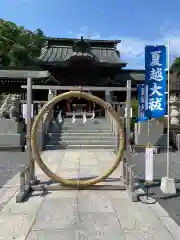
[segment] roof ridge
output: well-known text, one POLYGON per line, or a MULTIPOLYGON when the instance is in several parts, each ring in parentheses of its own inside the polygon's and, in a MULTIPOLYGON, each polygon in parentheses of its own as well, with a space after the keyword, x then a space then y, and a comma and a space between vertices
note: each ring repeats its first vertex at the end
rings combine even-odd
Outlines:
MULTIPOLYGON (((111 43, 117 44, 121 42, 121 40, 115 40, 117 39, 113 40, 109 40, 97 39, 92 39, 84 38, 85 41, 91 42, 94 43, 92 42, 97 43, 95 42, 100 43, 109 43, 113 44, 111 43)), ((48 41, 62 41, 73 42, 78 41, 81 39, 75 38, 62 38, 48 37, 43 38, 48 41)))
MULTIPOLYGON (((108 48, 104 46, 105 47, 99 46, 93 46, 91 47, 92 51, 94 49, 100 50, 101 49, 106 49, 107 51, 110 50, 119 51, 113 47, 108 47, 108 48)), ((50 48, 67 48, 71 49, 73 47, 69 45, 52 45, 54 46, 50 46, 50 48)), ((49 46, 46 46, 42 48, 42 50, 47 47, 49 46)))

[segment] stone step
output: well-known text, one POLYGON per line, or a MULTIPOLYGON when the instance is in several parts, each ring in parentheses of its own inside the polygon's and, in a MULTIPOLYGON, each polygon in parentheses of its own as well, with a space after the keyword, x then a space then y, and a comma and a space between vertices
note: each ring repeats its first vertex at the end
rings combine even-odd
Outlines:
POLYGON ((102 132, 95 131, 97 132, 86 132, 86 131, 81 132, 73 131, 75 132, 68 131, 68 132, 66 131, 64 132, 48 132, 47 135, 51 137, 58 136, 80 136, 78 137, 86 136, 84 137, 89 136, 95 136, 93 137, 98 136, 105 137, 110 136, 114 136, 112 132, 108 131, 106 133, 106 131, 104 132, 100 131, 102 132))
MULTIPOLYGON (((102 128, 104 129, 95 128, 97 129, 86 129, 80 128, 82 129, 78 128, 70 129, 67 128, 63 129, 65 128, 62 129, 58 131, 55 132, 111 132, 111 130, 107 128, 107 129, 102 128)), ((51 131, 54 132, 56 131, 51 131)))
MULTIPOLYGON (((89 115, 91 116, 87 118, 89 122, 96 122, 103 121, 107 121, 107 119, 106 118, 102 116, 103 117, 96 117, 93 119, 91 119, 92 115, 89 115)), ((65 116, 64 121, 65 122, 71 122, 72 121, 72 117, 70 118, 71 117, 66 118, 65 116)), ((75 118, 79 121, 82 119, 82 116, 80 116, 75 118)), ((73 117, 73 114, 72 115, 73 117)))
MULTIPOLYGON (((76 118, 82 118, 83 114, 82 112, 76 111, 76 118)), ((70 119, 73 115, 73 113, 71 112, 67 112, 66 115, 66 120, 68 116, 70 119)), ((86 112, 86 116, 90 118, 92 117, 93 112, 86 112)))
POLYGON ((67 130, 77 130, 77 129, 79 130, 84 129, 91 130, 95 130, 99 129, 102 130, 104 129, 109 130, 110 128, 108 123, 101 122, 97 124, 92 124, 86 123, 88 124, 78 123, 74 124, 70 123, 59 124, 56 122, 52 122, 54 123, 51 123, 49 127, 49 131, 56 131, 54 130, 58 131, 62 129, 67 130))
POLYGON ((85 124, 83 124, 83 119, 76 120, 76 122, 74 123, 72 123, 72 118, 71 121, 67 121, 69 122, 65 121, 64 120, 63 125, 67 126, 71 125, 69 126, 75 126, 77 125, 82 126, 80 125, 86 126, 90 126, 103 125, 107 126, 109 125, 108 121, 93 121, 87 120, 85 124))
POLYGON ((110 123, 106 122, 92 123, 86 122, 84 125, 83 122, 70 123, 72 122, 68 123, 64 122, 63 125, 63 126, 67 126, 76 127, 77 126, 82 127, 86 127, 90 126, 91 127, 102 126, 106 126, 106 127, 110 125, 108 124, 110 123))
POLYGON ((109 123, 109 122, 105 120, 104 121, 94 120, 96 121, 91 121, 87 119, 86 123, 84 124, 83 123, 83 119, 79 119, 74 122, 76 123, 72 123, 72 118, 71 121, 64 121, 63 124, 67 125, 86 125, 84 126, 89 125, 93 125, 91 126, 96 125, 100 125, 101 124, 108 125, 109 123))
POLYGON ((62 134, 60 135, 65 134, 70 134, 68 135, 75 134, 88 134, 86 135, 95 134, 112 134, 110 135, 114 134, 109 130, 77 130, 73 129, 75 130, 68 130, 52 131, 48 131, 48 135, 49 133, 58 134, 62 134))
POLYGON ((61 128, 58 129, 69 130, 78 130, 76 129, 81 130, 110 130, 110 127, 108 126, 95 126, 89 127, 91 126, 86 126, 86 127, 82 125, 83 126, 72 126, 74 127, 68 126, 64 126, 61 128))
POLYGON ((115 136, 111 135, 98 134, 96 135, 89 135, 85 134, 81 135, 82 134, 74 135, 64 135, 66 134, 60 135, 54 135, 49 134, 48 137, 50 139, 53 141, 66 140, 70 140, 68 139, 75 140, 79 140, 83 141, 87 139, 90 140, 103 140, 105 139, 110 141, 115 139, 115 136))
POLYGON ((116 149, 116 146, 114 145, 87 145, 84 144, 80 145, 69 145, 64 147, 60 145, 46 145, 44 149, 45 150, 50 150, 65 149, 103 149, 101 150, 106 149, 112 149, 112 150, 116 149))
POLYGON ((115 139, 111 141, 104 139, 106 140, 99 140, 101 139, 97 140, 76 140, 68 139, 70 140, 60 141, 55 141, 49 140, 47 144, 54 145, 59 145, 63 146, 70 145, 116 145, 116 141, 115 139))
POLYGON ((65 133, 69 133, 67 132, 74 133, 80 133, 78 132, 85 133, 111 133, 111 134, 113 133, 109 130, 111 129, 63 129, 60 131, 58 132, 65 133))

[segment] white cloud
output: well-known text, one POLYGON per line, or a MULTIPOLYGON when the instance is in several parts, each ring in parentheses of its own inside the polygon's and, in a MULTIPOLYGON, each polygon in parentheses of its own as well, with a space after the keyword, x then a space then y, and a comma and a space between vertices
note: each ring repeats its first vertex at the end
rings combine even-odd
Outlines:
POLYGON ((180 56, 180 34, 176 32, 172 33, 168 32, 165 35, 158 39, 155 39, 152 41, 147 40, 138 38, 128 37, 121 37, 121 42, 117 47, 121 54, 122 60, 127 61, 131 67, 136 68, 143 68, 144 66, 144 49, 145 45, 154 45, 163 44, 167 45, 169 41, 170 47, 170 59, 171 63, 175 58, 175 57, 180 56))
POLYGON ((68 35, 70 35, 76 38, 81 38, 82 35, 84 38, 91 39, 101 39, 101 35, 98 33, 91 32, 89 31, 87 26, 83 26, 85 27, 81 27, 78 32, 78 34, 76 31, 76 33, 72 31, 68 31, 68 35))
POLYGON ((89 39, 97 39, 95 40, 101 39, 101 35, 99 34, 85 34, 82 32, 75 35, 76 38, 81 38, 82 35, 84 39, 85 38, 86 40, 86 38, 89 39))
POLYGON ((145 41, 142 40, 137 38, 129 37, 121 37, 121 42, 122 43, 118 44, 117 48, 120 52, 121 58, 121 60, 127 62, 129 66, 130 67, 134 67, 134 68, 138 67, 142 67, 143 61, 144 51, 145 41))
POLYGON ((170 45, 170 57, 171 61, 173 61, 175 57, 180 56, 180 32, 179 32, 172 30, 168 32, 164 33, 161 31, 162 35, 159 39, 155 39, 151 41, 147 39, 136 38, 131 36, 117 36, 105 37, 98 33, 94 33, 90 34, 87 27, 84 27, 80 29, 80 33, 76 34, 73 33, 75 32, 71 32, 71 35, 73 35, 79 39, 82 35, 84 38, 97 39, 120 39, 122 43, 118 44, 117 48, 120 52, 121 56, 121 60, 128 63, 127 68, 135 68, 139 69, 144 68, 144 51, 145 45, 156 45, 163 44, 167 45, 169 41, 170 45))
POLYGON ((67 35, 72 35, 73 33, 73 32, 69 30, 67 33, 69 34, 67 35))

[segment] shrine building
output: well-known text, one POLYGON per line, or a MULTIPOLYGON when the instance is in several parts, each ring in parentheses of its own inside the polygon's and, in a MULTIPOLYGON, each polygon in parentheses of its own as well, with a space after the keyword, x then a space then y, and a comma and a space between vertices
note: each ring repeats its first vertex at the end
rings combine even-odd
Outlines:
MULTIPOLYGON (((61 38, 53 38, 47 37, 40 56, 37 60, 37 67, 19 67, 13 68, 14 70, 18 69, 33 70, 47 70, 51 73, 50 77, 39 80, 33 80, 33 85, 52 86, 69 86, 70 91, 72 86, 82 86, 101 87, 126 87, 127 80, 132 80, 132 87, 136 88, 137 83, 141 82, 145 79, 144 70, 134 70, 125 68, 128 64, 121 60, 121 53, 117 49, 117 45, 122 41, 118 40, 100 40, 84 39, 82 36, 81 39, 61 38)), ((0 93, 10 94, 15 93, 20 94, 22 102, 26 100, 26 89, 22 89, 21 85, 26 85, 26 79, 22 80, 15 77, 12 79, 5 78, 0 80, 0 93)), ((39 102, 48 101, 48 90, 36 89, 38 90, 33 90, 33 100, 39 102)), ((112 102, 122 103, 126 102, 126 91, 111 91, 112 102)), ((106 91, 90 91, 95 95, 105 100, 106 91)), ((136 90, 132 92, 132 98, 137 98, 137 92, 136 90)), ((68 90, 57 90, 57 94, 67 91, 68 90)), ((4 66, 3 69, 7 69, 4 66)))

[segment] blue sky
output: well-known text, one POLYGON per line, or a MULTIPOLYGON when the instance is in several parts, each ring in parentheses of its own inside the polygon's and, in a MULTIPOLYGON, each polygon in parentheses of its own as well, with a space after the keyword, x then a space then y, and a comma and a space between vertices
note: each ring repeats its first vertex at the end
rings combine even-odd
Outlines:
POLYGON ((79 37, 82 35, 86 37, 98 39, 119 39, 123 42, 117 46, 121 53, 122 60, 128 62, 128 68, 144 68, 144 45, 151 44, 167 44, 168 40, 170 43, 170 47, 171 59, 177 56, 180 56, 180 24, 179 17, 180 1, 176 0, 150 0, 90 0, 92 1, 82 0, 1 0, 0 17, 24 26, 30 30, 34 30, 37 28, 41 28, 47 36, 58 37, 79 37))

